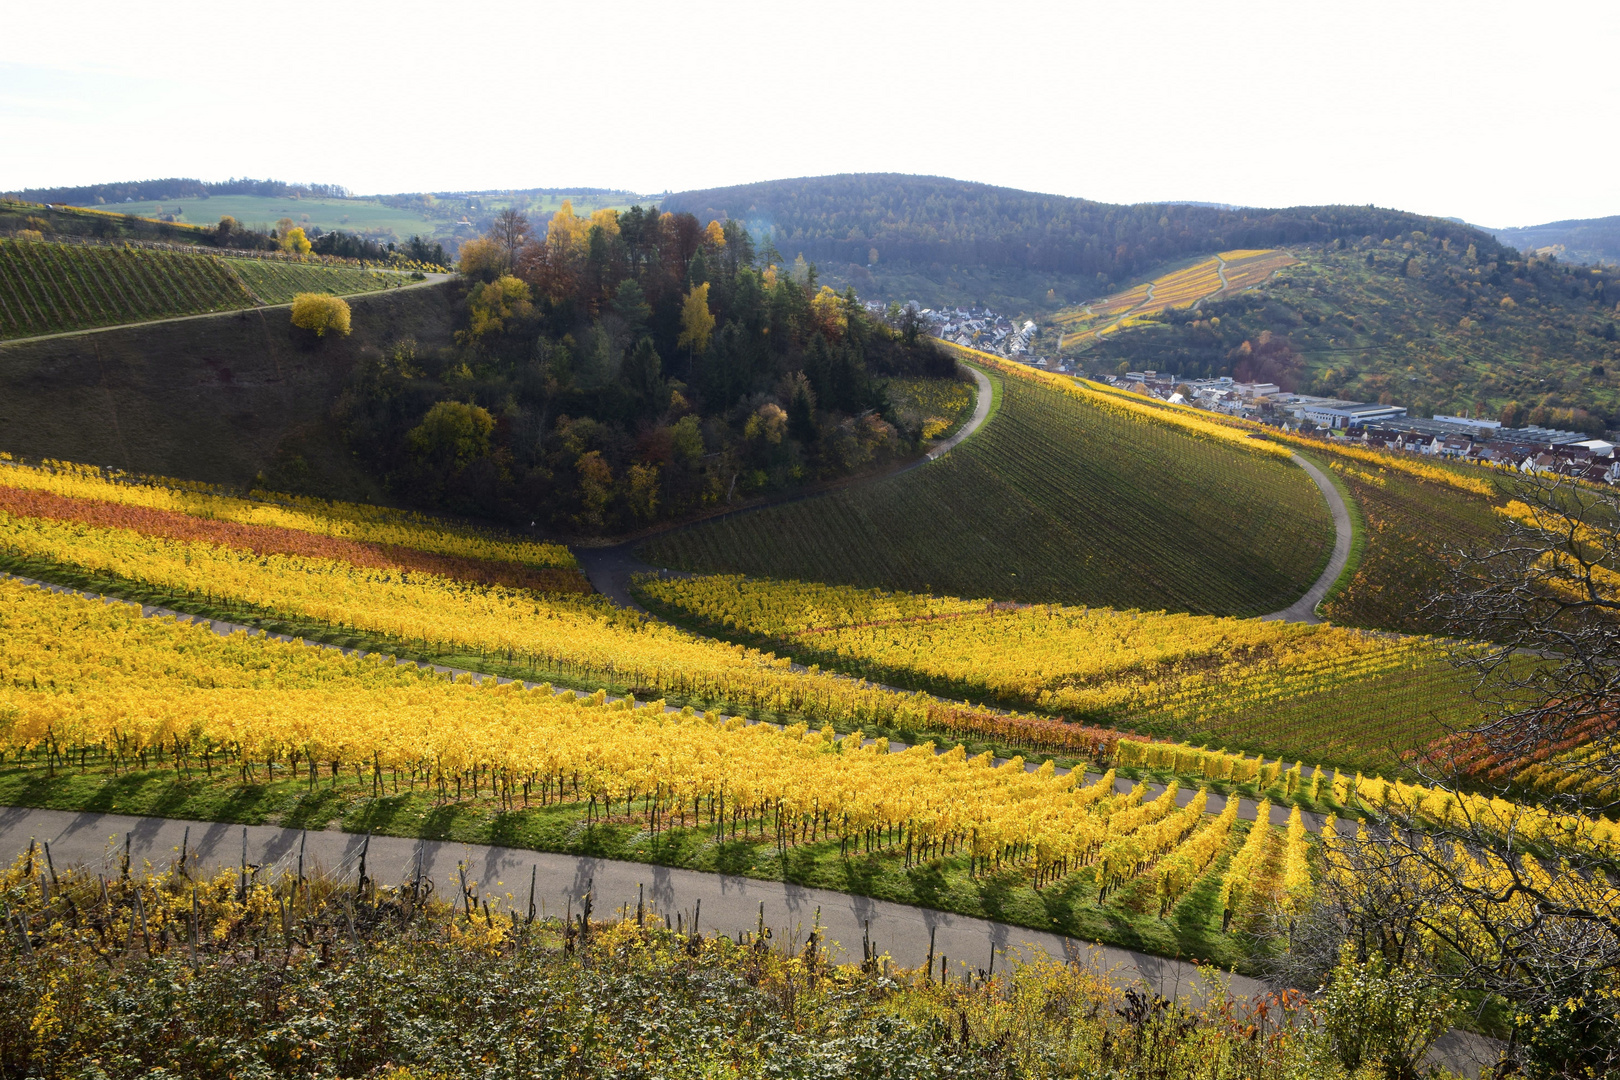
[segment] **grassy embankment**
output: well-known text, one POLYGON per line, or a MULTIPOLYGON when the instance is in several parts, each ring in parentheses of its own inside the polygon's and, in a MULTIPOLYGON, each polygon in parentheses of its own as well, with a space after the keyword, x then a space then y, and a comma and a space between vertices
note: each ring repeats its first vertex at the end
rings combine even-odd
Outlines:
MULTIPOLYGON (((442 286, 370 293, 350 300, 352 333, 347 337, 302 341, 285 311, 250 308, 202 318, 127 325, 95 333, 0 343, 0 449, 33 460, 49 458, 109 465, 135 473, 186 478, 243 489, 255 486, 362 502, 384 502, 384 493, 348 450, 331 416, 366 355, 385 352, 399 339, 413 339, 424 352, 449 342, 453 323, 452 290, 442 286)), ((208 265, 208 258, 175 255, 208 265)))

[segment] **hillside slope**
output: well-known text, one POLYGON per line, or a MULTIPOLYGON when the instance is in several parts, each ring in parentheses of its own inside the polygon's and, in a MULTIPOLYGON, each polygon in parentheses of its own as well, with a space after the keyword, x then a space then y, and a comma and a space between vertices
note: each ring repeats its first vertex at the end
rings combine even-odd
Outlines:
POLYGON ((425 349, 448 343, 452 326, 451 293, 445 285, 354 298, 351 337, 311 342, 294 332, 285 310, 249 310, 199 319, 132 326, 93 334, 0 344, 0 449, 32 459, 50 457, 237 486, 251 483, 262 472, 276 489, 359 499, 374 498, 379 492, 342 444, 330 414, 358 364, 400 338, 413 337, 425 349))
POLYGON ((1049 601, 1218 614, 1260 614, 1283 608, 1301 595, 1323 566, 1332 540, 1331 522, 1320 494, 1304 473, 1286 461, 1184 434, 1169 426, 1135 420, 1020 379, 1007 378, 999 413, 971 439, 937 462, 888 479, 816 498, 727 517, 659 537, 642 546, 647 560, 688 570, 728 572, 1031 602, 1049 601))
POLYGON ((1564 260, 1588 264, 1620 264, 1620 215, 1601 218, 1566 220, 1531 226, 1493 229, 1487 230, 1499 240, 1528 254, 1551 248, 1550 253, 1564 260))
POLYGON ((349 295, 407 286, 411 279, 400 273, 283 260, 217 256, 201 253, 122 246, 69 244, 0 239, 0 338, 16 338, 289 302, 301 291, 349 295))
MULTIPOLYGON (((1070 351, 1099 371, 1145 367, 1193 378, 1226 374, 1276 381, 1288 389, 1365 401, 1387 399, 1418 415, 1471 411, 1497 417, 1512 401, 1520 405, 1520 424, 1537 407, 1545 411, 1536 421, 1600 431, 1620 421, 1620 335, 1614 329, 1620 303, 1620 273, 1543 258, 1524 259, 1494 245, 1460 244, 1418 230, 1385 240, 1363 238, 1289 250, 1300 262, 1237 297, 1155 313, 1098 340, 1066 336, 1070 351), (1263 333, 1276 339, 1270 349, 1256 351, 1263 333)), ((1056 317, 1054 326, 1070 330, 1071 315, 1056 317)))
POLYGON ((1456 222, 1370 207, 1299 207, 1277 210, 1230 209, 1182 204, 1117 205, 941 178, 872 173, 803 178, 678 193, 664 199, 665 210, 694 212, 700 219, 733 217, 771 240, 788 261, 802 253, 830 279, 853 284, 866 299, 918 300, 927 305, 966 302, 988 303, 1008 311, 1049 311, 1103 294, 1173 260, 1238 248, 1260 248, 1370 235, 1383 238, 1418 229, 1459 242, 1498 246, 1486 233, 1456 222))

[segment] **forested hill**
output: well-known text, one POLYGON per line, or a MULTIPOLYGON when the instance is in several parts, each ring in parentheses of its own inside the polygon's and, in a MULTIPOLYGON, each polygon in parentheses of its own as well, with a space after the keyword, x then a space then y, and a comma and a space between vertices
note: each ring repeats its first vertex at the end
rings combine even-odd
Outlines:
POLYGON ((989 303, 997 292, 1004 306, 1021 299, 1027 309, 1052 308, 1093 297, 1175 259, 1236 248, 1257 248, 1370 236, 1380 241, 1418 230, 1495 257, 1497 242, 1485 232, 1454 221, 1370 207, 1342 206, 1257 210, 1159 203, 1125 206, 934 177, 870 173, 792 179, 680 193, 665 198, 664 210, 692 212, 700 220, 743 220, 756 236, 767 233, 787 260, 802 254, 831 276, 852 281, 864 294, 895 300, 894 289, 903 284, 924 293, 933 282, 935 296, 916 295, 926 303, 976 298, 951 294, 978 290, 989 303))

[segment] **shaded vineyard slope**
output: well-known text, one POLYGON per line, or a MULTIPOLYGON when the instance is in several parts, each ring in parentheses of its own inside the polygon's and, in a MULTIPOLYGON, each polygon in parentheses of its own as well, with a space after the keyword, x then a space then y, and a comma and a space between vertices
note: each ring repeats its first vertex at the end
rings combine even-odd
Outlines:
POLYGON ((0 338, 17 338, 288 302, 299 292, 354 294, 407 285, 410 279, 403 274, 319 265, 101 245, 73 245, 0 239, 0 338))
POLYGON ((426 351, 449 342, 453 324, 452 295, 445 286, 377 292, 352 300, 352 334, 313 342, 300 340, 285 312, 260 308, 226 312, 212 317, 121 326, 98 333, 0 343, 0 449, 30 460, 52 458, 115 466, 132 472, 172 476, 243 488, 257 483, 270 489, 358 501, 379 501, 383 493, 350 454, 330 416, 367 353, 380 353, 398 339, 412 338, 426 351))
POLYGON ((1008 379, 999 413, 975 436, 938 462, 879 482, 800 502, 734 515, 653 539, 640 549, 648 561, 689 570, 748 574, 1022 601, 1048 601, 1250 616, 1279 609, 1301 596, 1324 564, 1332 541, 1331 521, 1321 495, 1304 473, 1292 464, 1183 434, 1167 426, 1128 419, 1024 381, 1008 379))

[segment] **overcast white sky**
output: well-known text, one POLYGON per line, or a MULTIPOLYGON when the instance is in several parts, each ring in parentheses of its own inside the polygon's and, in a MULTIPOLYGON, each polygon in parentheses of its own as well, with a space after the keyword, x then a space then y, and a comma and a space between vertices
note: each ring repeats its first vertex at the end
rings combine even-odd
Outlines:
POLYGON ((1620 2, 1440 3, 1427 0, 1158 0, 1154 3, 738 2, 469 3, 173 0, 156 8, 93 1, 75 6, 68 27, 36 5, 40 33, 26 33, 27 11, 12 12, 0 51, 0 190, 170 176, 246 176, 339 183, 358 193, 578 185, 658 192, 851 170, 926 173, 1116 202, 1187 199, 1261 206, 1366 202, 1505 226, 1620 213, 1620 2))

